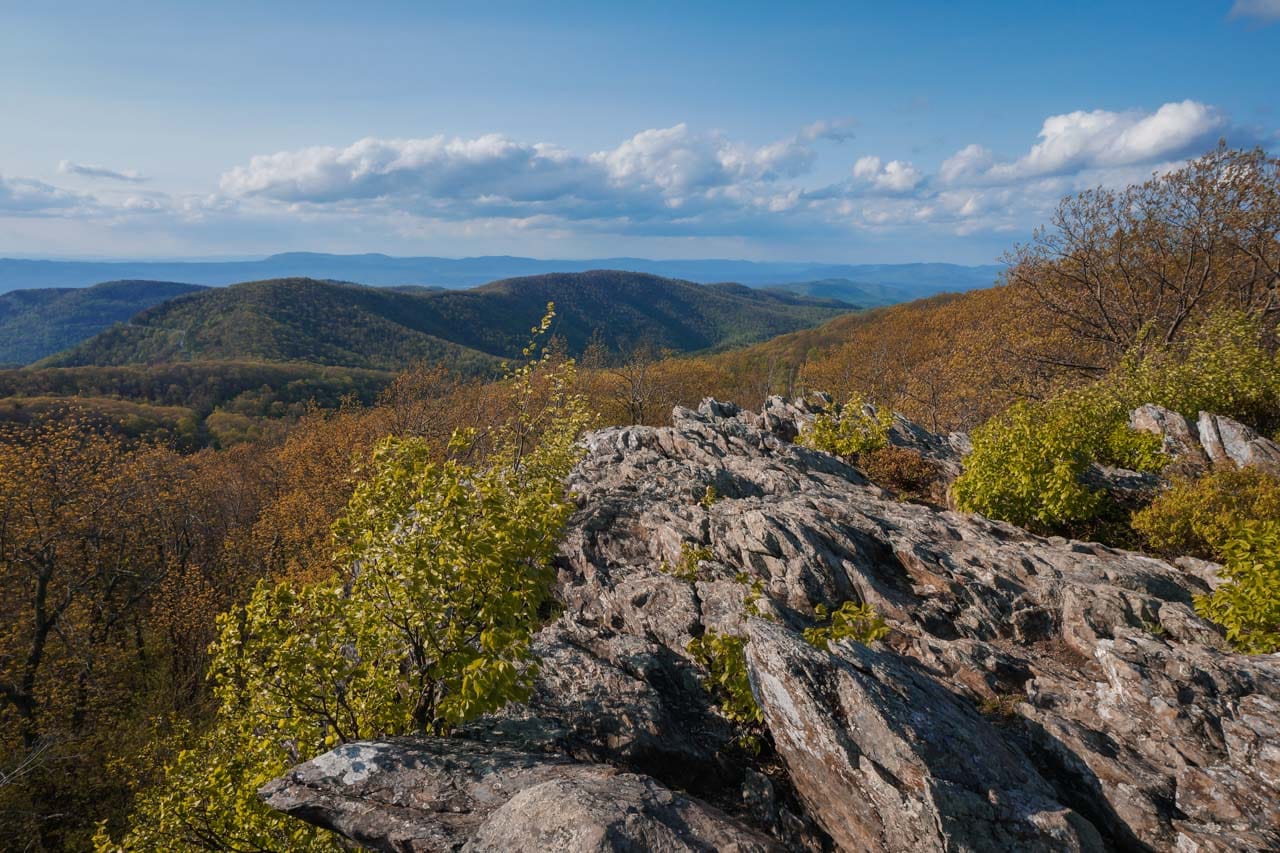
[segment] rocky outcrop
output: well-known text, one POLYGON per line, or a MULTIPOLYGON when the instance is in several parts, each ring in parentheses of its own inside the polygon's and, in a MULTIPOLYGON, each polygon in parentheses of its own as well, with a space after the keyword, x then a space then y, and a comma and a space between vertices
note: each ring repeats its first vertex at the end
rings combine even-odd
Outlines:
POLYGON ((1239 468, 1254 467, 1280 477, 1280 445, 1242 424, 1229 418, 1201 411, 1196 424, 1190 424, 1182 415, 1159 406, 1148 404, 1133 411, 1130 417, 1130 426, 1137 430, 1161 436, 1164 451, 1174 458, 1179 471, 1188 472, 1202 471, 1213 465, 1229 465, 1239 468))
POLYGON ((776 843, 704 804, 674 792, 651 778, 610 767, 454 739, 418 740, 400 739, 345 745, 300 766, 262 789, 265 800, 274 808, 331 829, 373 849, 410 853, 458 850, 468 853, 542 853, 549 851, 641 850, 674 853, 721 850, 754 853, 779 850, 776 843))
POLYGON ((781 626, 754 619, 749 627, 748 668, 778 750, 804 802, 843 850, 972 850, 1075 851, 1104 849, 1095 827, 1056 800, 1056 794, 1023 753, 1013 747, 969 704, 950 692, 903 657, 848 642, 834 645, 829 651, 815 649, 781 626))
POLYGON ((1226 651, 1217 631, 1194 614, 1191 596, 1208 589, 1206 573, 1090 543, 1036 537, 1007 524, 898 501, 838 459, 790 443, 812 411, 778 402, 759 415, 709 400, 697 412, 677 408, 670 428, 612 428, 591 433, 569 484, 579 504, 560 549, 557 593, 564 612, 537 635, 540 681, 529 703, 474 723, 446 742, 391 741, 396 750, 457 748, 473 758, 422 759, 425 777, 404 777, 403 795, 370 794, 369 781, 327 771, 324 784, 310 783, 306 764, 269 791, 272 803, 380 849, 418 849, 395 839, 438 836, 439 849, 517 849, 527 835, 554 849, 646 849, 645 844, 687 844, 658 849, 753 849, 766 836, 785 849, 911 850, 1280 850, 1280 738, 1280 656, 1249 658, 1226 651), (707 630, 747 636, 748 672, 766 721, 764 750, 746 751, 699 682, 704 673, 686 648, 707 630), (889 622, 891 634, 868 648, 843 642, 818 650, 799 638, 818 606, 846 601, 868 602, 889 622), (590 834, 594 847, 565 848, 568 831, 561 807, 574 827, 637 826, 649 835, 590 834), (490 796, 476 764, 495 767, 504 793, 490 796), (432 805, 444 789, 466 793, 457 810, 432 805), (671 571, 692 556, 702 557, 694 579, 671 571), (413 828, 395 823, 411 799, 413 828), (706 505, 707 485, 720 497, 706 505))

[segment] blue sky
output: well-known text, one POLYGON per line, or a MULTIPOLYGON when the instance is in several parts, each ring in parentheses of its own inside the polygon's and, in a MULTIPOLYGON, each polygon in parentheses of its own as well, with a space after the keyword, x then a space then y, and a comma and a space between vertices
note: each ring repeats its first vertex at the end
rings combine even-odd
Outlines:
POLYGON ((1194 0, 1153 3, 676 3, 320 2, 0 2, 0 255, 63 257, 226 257, 294 250, 459 255, 710 257, 871 262, 925 260, 988 263, 1046 219, 1058 197, 1087 186, 1123 184, 1172 167, 1221 138, 1280 150, 1280 0, 1194 0))

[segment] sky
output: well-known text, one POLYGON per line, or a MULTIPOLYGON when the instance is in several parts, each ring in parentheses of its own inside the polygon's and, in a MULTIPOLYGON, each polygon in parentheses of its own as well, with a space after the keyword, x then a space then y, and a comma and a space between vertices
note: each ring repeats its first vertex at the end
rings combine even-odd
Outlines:
POLYGON ((0 256, 72 258, 228 258, 294 251, 459 256, 718 258, 843 262, 992 262, 1048 219, 1061 196, 1096 186, 1120 186, 1171 169, 1216 145, 1280 147, 1280 0, 1030 3, 694 2, 289 2, 41 2, 0 0, 0 256))

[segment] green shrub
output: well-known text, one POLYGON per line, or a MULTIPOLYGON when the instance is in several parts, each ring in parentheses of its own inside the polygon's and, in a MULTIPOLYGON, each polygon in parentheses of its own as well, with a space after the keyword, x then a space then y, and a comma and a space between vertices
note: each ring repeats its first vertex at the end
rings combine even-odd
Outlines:
POLYGON ((1160 438, 1127 428, 1128 405, 1099 384, 1041 403, 1019 403, 973 432, 973 452, 965 459, 966 470, 952 487, 959 507, 1046 532, 1099 517, 1104 505, 1104 495, 1086 484, 1082 477, 1092 462, 1151 472, 1162 467, 1168 459, 1160 451, 1160 438))
MULTIPOLYGON (((551 560, 572 507, 562 484, 578 454, 575 441, 587 418, 581 398, 569 393, 573 365, 535 372, 536 363, 516 370, 511 378, 517 414, 494 430, 492 450, 485 462, 438 461, 437 449, 421 438, 383 440, 374 456, 371 477, 357 488, 335 531, 340 544, 339 563, 351 568, 337 576, 301 586, 260 583, 244 608, 220 616, 209 675, 218 707, 212 727, 175 756, 161 784, 140 794, 121 848, 147 850, 253 850, 344 849, 322 830, 269 810, 256 796, 257 789, 295 763, 351 740, 418 732, 433 734, 527 696, 535 672, 529 646, 554 578, 551 560), (551 385, 550 403, 529 407, 535 382, 551 385)), ((117 846, 100 833, 100 850, 117 846)))
POLYGON ((698 579, 702 562, 714 559, 714 553, 710 548, 697 546, 687 542, 682 545, 679 557, 674 566, 664 563, 662 567, 663 571, 681 580, 692 583, 698 579))
POLYGON ((1170 556, 1186 555, 1215 560, 1221 559, 1223 548, 1232 537, 1242 521, 1280 519, 1280 480, 1255 468, 1219 468, 1199 478, 1179 478, 1147 507, 1133 515, 1132 524, 1150 550, 1170 556))
POLYGON ((966 470, 953 487, 958 506, 1044 532, 1071 532, 1111 511, 1103 495, 1085 485, 1082 477, 1091 462, 1153 473, 1170 461, 1161 452, 1158 437, 1128 429, 1128 413, 1143 403, 1157 403, 1192 418, 1201 410, 1225 414, 1264 430, 1275 422, 1280 391, 1280 368, 1264 344, 1265 330, 1257 318, 1235 313, 1223 313, 1210 318, 1183 343, 1172 347, 1134 349, 1117 370, 1101 380, 1043 402, 1017 404, 973 432, 974 451, 966 460, 966 470))
POLYGON ((746 638, 709 631, 687 644, 687 650, 709 673, 703 684, 716 702, 722 714, 733 723, 746 726, 763 724, 763 714, 751 690, 745 659, 746 638))
POLYGON ((1260 521, 1243 523, 1234 536, 1222 546, 1224 565, 1221 573, 1224 583, 1213 592, 1196 598, 1194 607, 1202 616, 1223 626, 1226 630, 1228 640, 1240 650, 1247 653, 1266 654, 1280 651, 1280 521, 1260 521))
POLYGON ((860 398, 855 396, 844 405, 834 410, 817 414, 814 423, 800 435, 798 442, 805 446, 847 458, 885 447, 888 442, 888 435, 893 423, 893 412, 886 408, 872 409, 860 398))
POLYGON ((889 627, 869 604, 847 601, 834 611, 830 611, 822 604, 815 608, 816 617, 827 624, 804 629, 803 636, 806 641, 817 648, 826 649, 832 641, 850 639, 864 645, 886 636, 890 631, 889 627))
POLYGON ((1117 371, 1116 381, 1124 386, 1124 396, 1136 406, 1146 402, 1161 405, 1194 420, 1200 411, 1207 411, 1233 418, 1268 433, 1280 426, 1280 362, 1265 344, 1268 330, 1259 316, 1224 310, 1211 316, 1183 342, 1176 345, 1132 353, 1117 371))

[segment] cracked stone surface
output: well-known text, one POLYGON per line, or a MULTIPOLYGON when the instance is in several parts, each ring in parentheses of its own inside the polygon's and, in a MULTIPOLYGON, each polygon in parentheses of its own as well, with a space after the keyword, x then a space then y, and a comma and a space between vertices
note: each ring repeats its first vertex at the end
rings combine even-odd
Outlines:
MULTIPOLYGON (((1008 524, 895 500, 843 461, 790 443, 813 411, 774 400, 760 414, 708 400, 698 410, 676 409, 671 426, 611 428, 591 433, 569 483, 579 505, 560 548, 557 593, 564 612, 536 636, 541 672, 531 701, 470 724, 446 742, 490 754, 537 756, 537 769, 518 772, 576 779, 503 801, 518 818, 500 828, 432 808, 416 811, 414 834, 441 833, 438 848, 397 846, 400 801, 339 807, 348 792, 368 783, 333 774, 326 793, 294 784, 287 810, 380 849, 518 849, 522 831, 559 849, 634 850, 606 832, 585 848, 559 847, 568 830, 556 812, 561 803, 576 825, 615 826, 617 795, 655 803, 670 794, 704 817, 686 821, 688 849, 769 843, 806 850, 1098 850, 1256 851, 1280 849, 1280 656, 1236 655, 1191 608, 1192 598, 1216 581, 1211 564, 1169 562, 1092 543, 1034 536, 1008 524), (685 648, 691 639, 709 630, 748 636, 748 671, 768 726, 760 755, 745 753, 699 681, 705 674, 685 648), (872 604, 893 630, 870 648, 842 643, 816 650, 798 638, 819 606, 853 600, 872 604), (670 571, 694 547, 710 552, 691 581, 670 571), (746 617, 744 605, 758 581, 762 620, 746 617), (709 484, 721 499, 701 504, 709 484)), ((479 791, 470 761, 434 770, 460 789, 479 791)), ((638 816, 650 844, 671 828, 666 817, 638 816)), ((962 456, 964 442, 935 435, 932 447, 962 456)))

